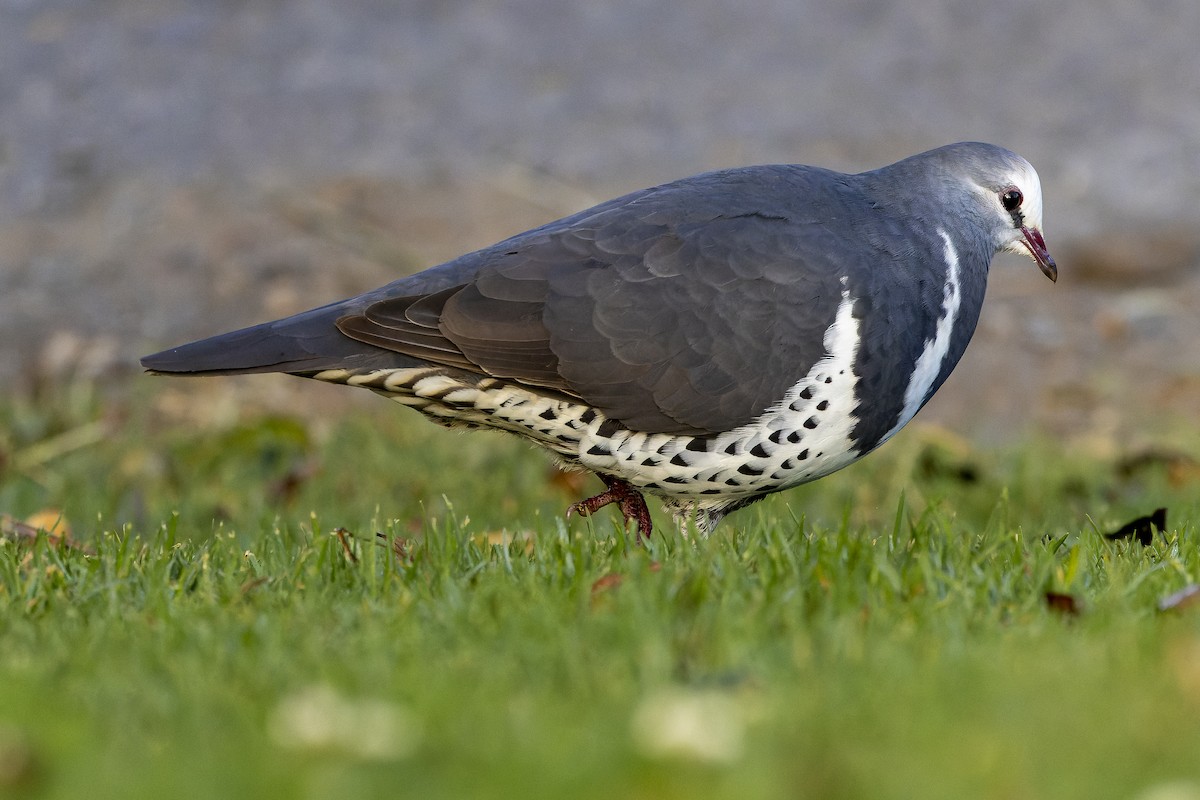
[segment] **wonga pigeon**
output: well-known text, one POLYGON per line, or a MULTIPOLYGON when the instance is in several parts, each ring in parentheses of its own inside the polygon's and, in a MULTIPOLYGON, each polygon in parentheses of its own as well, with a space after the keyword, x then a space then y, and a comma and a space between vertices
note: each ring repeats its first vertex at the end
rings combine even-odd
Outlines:
POLYGON ((1027 161, 1006 149, 982 143, 957 143, 856 175, 797 165, 766 165, 709 172, 622 196, 348 300, 160 352, 141 361, 153 373, 198 375, 280 372, 373 389, 449 427, 492 428, 513 432, 551 451, 562 463, 596 472, 608 489, 570 508, 586 515, 613 501, 646 537, 652 528, 642 492, 658 496, 680 521, 708 534, 723 516, 768 494, 819 478, 852 463, 896 434, 943 383, 964 352, 980 314, 990 262, 997 251, 1027 252, 1053 282, 1058 272, 1042 237, 1042 195, 1038 175, 1027 161))

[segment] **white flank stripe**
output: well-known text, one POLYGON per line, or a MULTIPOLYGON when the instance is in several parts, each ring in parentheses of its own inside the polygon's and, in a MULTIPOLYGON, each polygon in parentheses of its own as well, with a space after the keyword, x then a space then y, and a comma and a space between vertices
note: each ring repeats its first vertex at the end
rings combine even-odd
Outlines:
POLYGON ((887 440, 912 419, 925 401, 942 367, 948 352, 952 332, 956 323, 961 301, 961 292, 959 280, 959 262, 957 253, 948 234, 944 230, 938 229, 945 245, 944 256, 947 264, 946 283, 944 290, 943 311, 933 338, 925 342, 924 349, 914 365, 914 370, 905 394, 904 405, 896 425, 881 439, 881 443, 887 440))

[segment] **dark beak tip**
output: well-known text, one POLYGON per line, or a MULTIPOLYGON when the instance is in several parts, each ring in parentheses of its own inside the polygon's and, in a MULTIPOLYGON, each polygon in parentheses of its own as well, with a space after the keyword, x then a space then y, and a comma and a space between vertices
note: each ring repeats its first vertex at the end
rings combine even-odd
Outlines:
POLYGON ((1056 263, 1053 259, 1047 256, 1045 262, 1039 263, 1041 270, 1052 283, 1057 283, 1058 271, 1056 263))
POLYGON ((1025 238, 1025 243, 1031 254, 1041 270, 1052 282, 1057 283, 1058 268, 1055 261, 1049 253, 1043 236, 1037 228, 1022 227, 1021 230, 1025 238))

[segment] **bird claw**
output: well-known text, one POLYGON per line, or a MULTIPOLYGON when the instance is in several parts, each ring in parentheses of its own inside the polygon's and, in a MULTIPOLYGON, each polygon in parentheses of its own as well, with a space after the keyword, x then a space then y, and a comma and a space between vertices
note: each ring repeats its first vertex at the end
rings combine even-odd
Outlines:
POLYGON ((606 491, 568 506, 566 514, 568 518, 573 512, 585 516, 589 516, 601 508, 613 503, 617 504, 626 522, 632 519, 636 522, 640 541, 649 541, 652 529, 652 524, 649 510, 642 495, 628 483, 618 479, 601 476, 607 487, 606 491))

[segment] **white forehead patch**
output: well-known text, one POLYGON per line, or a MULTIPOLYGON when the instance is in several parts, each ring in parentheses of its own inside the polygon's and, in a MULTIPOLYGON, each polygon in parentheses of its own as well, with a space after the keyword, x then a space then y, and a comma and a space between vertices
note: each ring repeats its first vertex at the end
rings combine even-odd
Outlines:
POLYGON ((1022 159, 1012 174, 1013 182, 1023 193, 1024 199, 1021 209, 1027 226, 1041 230, 1043 222, 1043 201, 1039 176, 1031 164, 1022 159))

